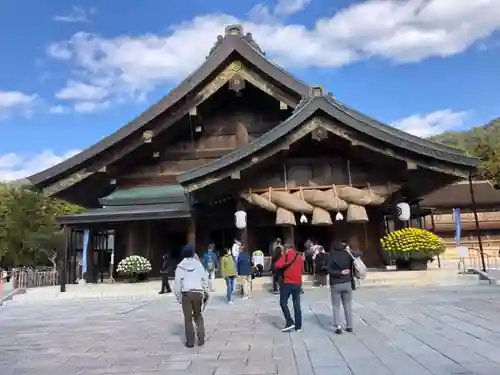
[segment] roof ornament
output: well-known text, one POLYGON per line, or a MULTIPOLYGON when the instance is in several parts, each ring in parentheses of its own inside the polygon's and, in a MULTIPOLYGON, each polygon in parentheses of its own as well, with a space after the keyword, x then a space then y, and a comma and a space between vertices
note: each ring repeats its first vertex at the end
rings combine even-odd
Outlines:
POLYGON ((253 38, 253 37, 252 33, 246 33, 244 37, 243 38, 248 44, 260 53, 260 54, 265 55, 265 53, 256 42, 253 38))
POLYGON ((213 55, 223 42, 225 38, 230 37, 239 37, 249 44, 253 48, 263 55, 266 54, 261 50, 260 46, 256 43, 253 37, 252 33, 248 33, 244 34, 242 25, 236 24, 232 24, 234 25, 229 25, 225 27, 225 31, 224 35, 218 35, 216 40, 213 46, 210 50, 208 55, 206 59, 213 55))

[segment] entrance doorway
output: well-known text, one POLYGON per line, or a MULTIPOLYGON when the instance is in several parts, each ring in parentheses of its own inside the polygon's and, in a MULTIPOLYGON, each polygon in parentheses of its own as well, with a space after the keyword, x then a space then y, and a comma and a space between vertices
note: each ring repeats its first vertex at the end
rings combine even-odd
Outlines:
POLYGON ((309 239, 316 240, 318 244, 324 247, 326 251, 329 251, 333 243, 334 239, 334 232, 331 226, 300 225, 295 227, 294 234, 296 245, 300 251, 305 251, 305 242, 309 239))
POLYGON ((233 244, 237 234, 236 229, 232 228, 228 228, 226 229, 215 230, 210 233, 210 240, 215 246, 216 251, 219 253, 219 256, 224 254, 224 249, 230 249, 233 244))
POLYGON ((167 240, 169 252, 171 257, 176 261, 175 263, 179 262, 181 257, 181 252, 182 248, 186 243, 186 232, 168 232, 166 236, 167 236, 167 240))

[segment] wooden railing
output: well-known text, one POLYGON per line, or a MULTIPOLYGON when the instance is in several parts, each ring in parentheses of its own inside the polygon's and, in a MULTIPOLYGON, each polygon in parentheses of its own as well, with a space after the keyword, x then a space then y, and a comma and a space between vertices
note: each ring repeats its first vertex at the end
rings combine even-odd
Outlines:
POLYGON ((14 270, 11 275, 13 288, 16 289, 20 288, 22 289, 56 285, 59 284, 59 272, 57 271, 18 270, 14 270))
MULTIPOLYGON (((500 262, 500 258, 498 254, 498 248, 495 253, 488 253, 483 250, 484 264, 487 272, 491 270, 499 270, 500 262)), ((469 267, 478 270, 483 270, 483 263, 480 250, 477 248, 469 248, 469 267)))
MULTIPOLYGON (((500 221, 500 212, 494 211, 496 212, 478 212, 478 219, 480 222, 485 221, 500 221)), ((434 214, 434 220, 436 224, 441 223, 450 223, 454 222, 453 214, 434 214)), ((461 213, 460 217, 462 222, 475 222, 474 213, 461 213)), ((430 224, 431 220, 430 217, 426 217, 426 221, 430 224)))

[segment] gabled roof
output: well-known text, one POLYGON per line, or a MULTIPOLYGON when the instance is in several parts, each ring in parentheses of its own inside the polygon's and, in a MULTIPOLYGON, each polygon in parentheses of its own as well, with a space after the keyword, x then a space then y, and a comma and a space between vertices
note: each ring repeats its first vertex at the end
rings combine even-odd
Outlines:
POLYGON ((274 143, 294 130, 317 112, 321 112, 337 120, 347 127, 393 146, 421 156, 428 157, 456 165, 465 169, 474 169, 477 165, 479 160, 459 153, 456 149, 448 148, 436 143, 416 137, 369 118, 349 109, 330 97, 319 96, 306 99, 299 105, 290 117, 252 142, 212 162, 181 174, 177 179, 182 184, 187 184, 224 168, 228 168, 250 157, 266 147, 274 143))
POLYGON ((226 26, 225 37, 220 37, 204 63, 166 96, 129 123, 90 147, 70 158, 52 167, 33 175, 27 178, 35 185, 42 184, 45 180, 56 177, 69 170, 75 168, 131 135, 139 131, 146 125, 158 116, 162 114, 184 97, 194 88, 198 86, 205 80, 235 52, 252 65, 300 97, 306 96, 309 91, 309 86, 295 78, 283 69, 269 61, 260 50, 254 41, 250 33, 244 35, 241 26, 237 25, 226 26))
MULTIPOLYGON (((268 60, 254 41, 250 33, 244 35, 241 26, 237 25, 226 26, 225 36, 219 36, 206 61, 192 74, 160 101, 152 106, 138 117, 120 129, 78 154, 52 167, 33 175, 28 178, 34 185, 47 185, 47 180, 58 179, 65 177, 72 171, 81 170, 81 165, 130 136, 139 132, 150 122, 176 104, 192 90, 203 82, 220 66, 236 53, 253 66, 280 84, 298 97, 307 98, 312 88, 268 60)), ((342 104, 331 97, 323 100, 323 104, 319 104, 320 100, 315 99, 311 105, 326 106, 335 113, 346 118, 362 127, 366 132, 382 139, 389 139, 394 142, 420 149, 420 151, 431 154, 438 159, 448 160, 453 153, 458 161, 462 156, 459 150, 410 135, 402 131, 381 123, 342 104)), ((222 159, 206 166, 186 173, 179 177, 179 181, 186 181, 192 179, 204 170, 211 170, 214 165, 220 165, 227 162, 235 153, 231 153, 222 159)), ((285 128, 298 115, 294 113, 292 117, 279 126, 278 132, 285 128)), ((260 142, 260 139, 242 149, 250 149, 260 142)), ((269 134, 276 134, 273 129, 269 134)))

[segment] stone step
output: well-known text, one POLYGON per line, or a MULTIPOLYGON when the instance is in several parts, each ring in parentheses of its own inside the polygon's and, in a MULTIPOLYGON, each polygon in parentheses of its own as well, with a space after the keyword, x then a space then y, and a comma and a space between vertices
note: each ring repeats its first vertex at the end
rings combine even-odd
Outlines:
MULTIPOLYGON (((24 305, 29 304, 38 304, 45 301, 92 299, 106 298, 129 299, 158 296, 158 292, 160 288, 160 281, 149 281, 141 283, 133 284, 128 283, 72 285, 67 285, 67 292, 60 293, 60 286, 53 286, 29 289, 25 294, 14 296, 12 300, 5 302, 5 305, 14 304, 24 305)), ((360 287, 405 287, 412 286, 416 287, 435 286, 470 285, 477 285, 480 281, 477 275, 467 274, 463 275, 452 269, 432 269, 425 271, 388 271, 372 270, 368 272, 366 279, 359 281, 360 287)), ((253 291, 271 291, 272 281, 270 275, 253 279, 252 286, 253 291)), ((225 295, 226 284, 224 279, 219 278, 213 281, 214 294, 225 295)), ((304 274, 304 289, 313 288, 313 276, 304 274)), ((236 281, 236 293, 238 293, 240 283, 236 281)))

